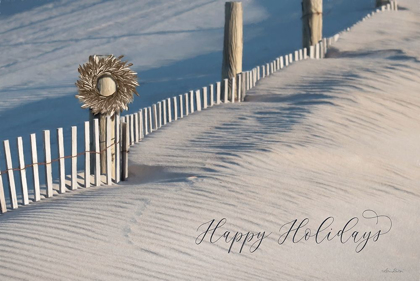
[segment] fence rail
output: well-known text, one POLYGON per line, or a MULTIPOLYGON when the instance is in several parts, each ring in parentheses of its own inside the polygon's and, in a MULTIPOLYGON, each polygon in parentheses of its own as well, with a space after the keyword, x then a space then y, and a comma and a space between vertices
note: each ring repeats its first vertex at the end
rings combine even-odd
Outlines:
MULTIPOLYGON (((201 89, 163 100, 142 109, 135 113, 115 118, 115 127, 111 127, 110 116, 106 121, 107 130, 105 148, 101 150, 99 136, 99 119, 94 119, 92 124, 88 121, 84 123, 84 150, 79 153, 77 139, 78 127, 71 127, 71 155, 65 155, 64 135, 63 128, 57 128, 56 133, 58 158, 51 159, 52 152, 51 145, 51 133, 48 129, 43 132, 43 148, 44 162, 39 162, 36 134, 30 134, 31 164, 25 164, 24 145, 22 137, 18 137, 16 141, 18 161, 18 167, 13 166, 9 139, 3 142, 4 158, 6 169, 0 172, 0 214, 18 208, 19 204, 24 206, 34 202, 83 187, 87 188, 104 184, 109 185, 119 182, 128 178, 128 154, 130 146, 140 142, 147 136, 172 122, 183 119, 192 114, 218 105, 232 103, 240 103, 244 101, 248 91, 254 88, 259 81, 296 62, 308 59, 323 59, 330 48, 347 29, 329 38, 325 38, 309 49, 303 48, 284 56, 279 57, 270 62, 239 74, 235 77, 214 83, 201 89), (101 157, 102 152, 106 152, 106 174, 101 174, 101 157), (58 183, 53 182, 53 165, 57 165, 59 173, 58 183), (19 185, 21 195, 18 201, 15 177, 15 172, 19 173, 19 185), (84 156, 84 168, 81 174, 78 168, 78 158, 84 156), (111 148, 115 148, 115 170, 111 165, 112 157, 111 148), (68 176, 65 159, 71 159, 70 172, 68 176), (45 174, 45 181, 41 184, 40 170, 41 166, 45 174), (115 130, 115 139, 111 141, 111 130, 115 130), (3 175, 6 175, 7 189, 3 179, 3 175), (93 135, 90 135, 90 126, 93 126, 93 135), (28 176, 27 170, 32 171, 32 177, 28 176), (41 186, 46 191, 41 195, 41 186)), ((394 1, 371 13, 362 19, 362 22, 379 12, 387 10, 398 10, 397 5, 394 1)))

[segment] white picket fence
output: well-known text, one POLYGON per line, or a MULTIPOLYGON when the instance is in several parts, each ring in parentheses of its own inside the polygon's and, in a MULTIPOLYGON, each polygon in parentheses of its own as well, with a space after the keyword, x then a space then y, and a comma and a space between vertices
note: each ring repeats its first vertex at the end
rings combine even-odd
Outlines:
MULTIPOLYGON (((21 205, 25 205, 81 188, 88 188, 92 186, 110 185, 128 177, 128 154, 129 147, 141 141, 147 136, 168 124, 186 117, 197 112, 222 104, 243 102, 248 91, 255 87, 259 80, 269 77, 274 73, 296 62, 308 59, 321 59, 325 57, 329 48, 339 39, 341 34, 351 30, 348 27, 345 31, 341 32, 330 38, 325 38, 317 44, 309 49, 299 49, 287 55, 279 57, 270 62, 239 74, 235 77, 208 86, 201 89, 163 100, 132 114, 115 118, 115 127, 111 128, 110 117, 107 118, 106 155, 106 173, 101 175, 100 162, 101 152, 99 138, 99 120, 94 118, 93 127, 94 136, 90 136, 90 122, 84 122, 84 138, 83 151, 78 153, 77 127, 71 127, 71 154, 66 156, 64 152, 64 137, 62 127, 56 130, 58 158, 51 160, 51 133, 48 129, 43 132, 43 151, 39 153, 37 149, 37 134, 30 134, 31 159, 30 164, 26 164, 22 137, 17 137, 18 168, 13 166, 9 139, 3 142, 6 170, 0 173, 0 213, 4 213, 10 210, 16 209, 21 205), (19 201, 16 190, 15 172, 19 174, 21 196, 19 201), (58 165, 59 177, 57 182, 53 182, 53 165, 58 165), (111 150, 115 146, 115 171, 112 171, 111 158, 111 150), (83 157, 84 171, 78 171, 78 158, 83 157), (64 159, 71 159, 70 175, 68 175, 64 159), (43 167, 45 179, 41 185, 40 177, 40 167, 43 167), (4 174, 7 178, 7 191, 2 178, 4 174), (115 130, 115 139, 111 142, 111 130, 115 130), (235 94, 229 94, 229 83, 232 88, 231 93, 236 93, 239 98, 235 99, 235 94), (32 169, 32 178, 27 177, 28 169, 32 169), (40 154, 44 156, 44 163, 38 160, 40 154), (90 171, 91 165, 90 161, 94 161, 94 171, 90 171), (95 150, 91 151, 91 139, 95 150), (6 201, 6 190, 9 195, 6 201), (40 190, 44 189, 43 195, 40 190)), ((360 21, 364 21, 379 12, 399 9, 397 3, 394 1, 369 14, 360 21)))

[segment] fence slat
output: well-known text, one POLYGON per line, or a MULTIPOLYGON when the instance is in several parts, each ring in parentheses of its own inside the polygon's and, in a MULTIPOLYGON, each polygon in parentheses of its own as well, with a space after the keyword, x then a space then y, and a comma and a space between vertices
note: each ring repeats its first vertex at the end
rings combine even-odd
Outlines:
POLYGON ((315 46, 315 59, 320 59, 320 45, 318 42, 315 46))
POLYGON ((72 128, 72 145, 71 154, 72 156, 71 161, 72 165, 71 178, 71 190, 75 190, 78 188, 77 177, 77 128, 78 127, 74 126, 72 128))
POLYGON ((309 57, 312 59, 315 59, 315 46, 310 46, 310 53, 309 57))
POLYGON ((245 100, 246 90, 246 73, 242 73, 241 78, 241 101, 244 101, 245 100))
MULTIPOLYGON (((106 181, 107 185, 112 185, 112 162, 111 143, 111 129, 112 129, 110 116, 109 118, 109 115, 106 119, 106 181)), ((131 115, 131 121, 133 121, 133 115, 131 115)), ((135 126, 131 126, 132 128, 135 126)))
POLYGON ((207 87, 203 87, 202 89, 203 93, 203 108, 206 109, 207 109, 208 105, 208 96, 207 87))
POLYGON ((154 123, 154 130, 158 130, 158 120, 157 115, 158 117, 157 110, 157 105, 155 104, 153 104, 153 115, 154 119, 153 117, 154 123))
POLYGON ((99 121, 98 119, 94 119, 94 128, 95 148, 95 186, 100 186, 101 184, 101 172, 100 153, 100 148, 99 129, 99 121))
POLYGON ((19 160, 20 175, 21 183, 22 197, 22 201, 23 205, 28 205, 29 203, 28 187, 27 184, 26 171, 24 158, 23 143, 22 137, 18 137, 17 140, 17 144, 19 160))
POLYGON ((189 98, 188 93, 186 93, 184 94, 185 104, 185 116, 188 116, 189 114, 189 98))
POLYGON ((4 187, 1 173, 0 176, 0 213, 2 214, 7 212, 7 208, 5 196, 4 187))
POLYGON ((295 62, 299 61, 299 52, 297 49, 294 53, 294 61, 297 61, 295 62))
POLYGON ((229 84, 229 80, 228 79, 224 79, 224 103, 227 103, 228 101, 229 84))
POLYGON ((214 84, 212 84, 208 87, 210 87, 210 107, 214 106, 214 84))
POLYGON ((231 80, 232 87, 231 88, 231 102, 234 103, 235 103, 236 87, 236 81, 235 77, 232 77, 231 80))
POLYGON ((31 140, 31 150, 33 174, 34 192, 34 201, 36 202, 40 200, 40 188, 39 175, 38 158, 37 149, 36 138, 36 134, 31 134, 30 138, 31 140))
POLYGON ((241 102, 242 100, 242 74, 238 74, 237 76, 238 86, 238 102, 241 102))
POLYGON ((169 97, 167 100, 167 108, 168 118, 168 122, 171 123, 172 121, 172 111, 171 100, 169 97))
POLYGON ((127 124, 126 122, 122 122, 121 127, 122 125, 122 171, 121 180, 124 181, 128 178, 128 153, 130 145, 129 144, 129 138, 127 124))
POLYGON ((85 167, 84 172, 84 187, 88 189, 91 185, 91 180, 90 161, 91 156, 90 149, 90 122, 86 121, 84 125, 84 129, 85 151, 84 156, 85 164, 84 162, 85 167))
POLYGON ((179 100, 180 112, 179 110, 180 114, 180 118, 183 118, 183 113, 184 115, 183 110, 183 96, 181 95, 179 95, 179 100))
POLYGON ((202 110, 201 99, 201 92, 202 91, 198 90, 194 93, 196 93, 196 107, 197 111, 201 111, 202 110))
POLYGON ((57 136, 58 152, 59 162, 58 160, 59 168, 59 193, 65 193, 66 191, 65 178, 65 158, 64 160, 65 154, 64 146, 63 129, 58 127, 57 132, 57 136))
POLYGON ((130 120, 130 115, 126 115, 125 117, 125 121, 127 124, 127 128, 129 135, 128 142, 131 146, 130 135, 130 124, 131 118, 130 120))
POLYGON ((193 95, 194 97, 194 92, 192 91, 190 91, 190 98, 189 96, 190 100, 190 113, 193 114, 194 112, 194 99, 193 95))
MULTIPOLYGON (((121 176, 120 163, 121 145, 120 141, 121 129, 121 125, 120 115, 116 113, 115 122, 115 144, 114 142, 115 150, 115 177, 114 179, 115 183, 119 183, 120 181, 121 176)), ((138 121, 139 117, 138 114, 136 114, 138 121)), ((140 122, 137 122, 137 129, 139 125, 138 123, 140 122)), ((138 131, 139 136, 140 135, 140 131, 138 131)))
POLYGON ((139 130, 139 125, 138 114, 133 114, 134 120, 134 131, 135 139, 135 143, 138 143, 140 141, 139 130))
POLYGON ((177 97, 173 97, 173 103, 174 119, 175 121, 178 120, 178 112, 177 101, 177 97))
POLYGON ((166 100, 164 100, 162 101, 163 109, 162 107, 163 113, 163 125, 166 125, 167 123, 167 105, 166 100))
MULTIPOLYGON (((148 119, 147 108, 144 108, 142 109, 143 113, 143 121, 144 131, 144 135, 147 136, 149 132, 148 123, 148 119)), ((130 124, 129 122, 125 122, 127 123, 127 129, 129 136, 130 134, 130 124)), ((129 137, 128 141, 131 147, 130 139, 129 137)))
POLYGON ((134 114, 130 114, 129 116, 130 120, 130 144, 133 145, 134 145, 135 141, 134 128, 134 114))
POLYGON ((5 157, 6 163, 7 175, 9 187, 10 200, 12 209, 17 209, 18 205, 16 191, 14 176, 13 167, 10 149, 10 145, 8 140, 3 141, 4 147, 5 157))
MULTIPOLYGON (((250 91, 253 87, 253 82, 252 71, 248 71, 247 73, 248 83, 249 86, 248 87, 250 91)), ((273 72, 270 73, 273 74, 273 72)))
POLYGON ((141 141, 144 137, 144 130, 143 119, 142 110, 139 110, 137 113, 139 119, 139 123, 140 137, 141 141))
POLYGON ((217 82, 216 85, 216 103, 218 106, 221 102, 221 82, 217 82))
POLYGON ((45 129, 44 134, 44 142, 45 164, 46 183, 47 191, 47 195, 46 193, 47 198, 49 198, 53 196, 53 187, 52 174, 51 153, 51 148, 50 131, 45 129))
POLYGON ((153 126, 152 111, 151 107, 148 107, 148 119, 149 123, 148 125, 149 129, 149 133, 152 133, 153 131, 153 126))
POLYGON ((163 127, 162 126, 162 103, 160 102, 158 102, 158 118, 159 128, 163 127))

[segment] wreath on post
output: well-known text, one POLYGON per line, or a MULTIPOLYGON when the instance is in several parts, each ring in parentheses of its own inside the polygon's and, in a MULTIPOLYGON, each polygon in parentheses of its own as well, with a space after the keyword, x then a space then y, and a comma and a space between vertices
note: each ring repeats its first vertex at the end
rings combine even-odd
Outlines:
POLYGON ((140 85, 137 81, 137 74, 129 68, 134 64, 121 61, 123 57, 122 55, 117 58, 112 55, 100 57, 96 56, 90 56, 88 62, 81 66, 79 65, 78 71, 80 75, 76 84, 79 94, 75 96, 83 103, 82 108, 90 108, 94 115, 101 114, 111 116, 124 110, 128 110, 128 104, 132 102, 135 94, 139 96, 135 88, 140 85), (110 77, 116 83, 116 91, 112 94, 108 96, 101 95, 97 85, 99 79, 105 77, 110 77))

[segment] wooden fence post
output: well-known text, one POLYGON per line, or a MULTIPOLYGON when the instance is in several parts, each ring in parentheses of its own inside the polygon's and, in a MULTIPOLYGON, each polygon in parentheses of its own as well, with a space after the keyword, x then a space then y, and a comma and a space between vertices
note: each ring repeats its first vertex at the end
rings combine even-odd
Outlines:
MULTIPOLYGON (((115 125, 116 123, 115 130, 115 166, 114 177, 115 183, 119 183, 120 181, 121 175, 120 166, 121 158, 120 160, 121 148, 120 138, 121 134, 121 127, 120 122, 121 124, 120 115, 116 116, 115 125)), ((138 115, 140 114, 136 114, 137 118, 138 121, 138 115)), ((140 134, 140 129, 138 132, 139 136, 140 134)))
MULTIPOLYGON (((149 129, 148 124, 149 123, 148 118, 148 111, 146 107, 144 109, 143 107, 144 119, 144 130, 146 137, 149 133, 149 129)), ((129 134, 130 136, 131 124, 127 123, 127 129, 129 132, 129 134)), ((163 101, 163 107, 166 108, 166 101, 163 101)), ((130 142, 131 137, 131 135, 128 141, 131 146, 131 140, 130 142)), ((166 118, 164 120, 164 124, 166 124, 166 118)), ((166 112, 164 109, 165 114, 165 118, 166 116, 166 112)), ((131 123, 131 119, 130 122, 131 123)))
MULTIPOLYGON (((243 48, 243 10, 241 2, 225 2, 225 16, 224 39, 223 61, 222 68, 222 79, 230 79, 235 78, 237 74, 242 72, 243 48)), ((229 92, 231 92, 231 86, 229 82, 229 92)))
POLYGON ((26 171, 24 157, 23 146, 23 142, 22 137, 18 137, 17 140, 17 146, 18 150, 19 162, 20 173, 21 183, 22 199, 23 205, 28 205, 29 203, 28 187, 27 184, 26 171))
POLYGON ((237 82, 238 80, 237 84, 238 98, 238 102, 241 102, 242 100, 242 75, 241 73, 237 75, 237 82))
POLYGON ((203 95, 203 109, 207 109, 208 105, 208 98, 207 87, 203 87, 202 89, 203 95))
POLYGON ((94 168, 95 166, 95 186, 100 186, 101 184, 101 175, 100 156, 101 158, 100 145, 99 126, 99 121, 98 119, 94 119, 94 127, 93 125, 94 131, 93 129, 94 135, 93 133, 94 139, 95 163, 94 168))
POLYGON ((157 108, 156 104, 153 104, 153 115, 154 119, 153 117, 154 123, 154 130, 158 130, 158 119, 157 108))
POLYGON ((31 151, 33 170, 34 193, 34 201, 36 202, 40 200, 40 187, 39 176, 38 157, 36 139, 36 134, 31 134, 30 138, 31 140, 31 151))
POLYGON ((122 171, 121 180, 123 181, 127 180, 128 176, 128 158, 129 144, 128 137, 129 139, 128 133, 127 124, 124 122, 121 123, 122 127, 122 171))
POLYGON ((4 146, 4 150, 6 163, 7 175, 9 186, 9 190, 11 205, 12 209, 17 209, 18 205, 16 191, 14 176, 13 167, 10 149, 10 145, 8 140, 3 141, 4 146))
POLYGON ((162 126, 162 102, 158 102, 158 125, 160 129, 162 126))
POLYGON ((44 130, 44 144, 45 160, 45 164, 46 183, 47 191, 47 198, 49 198, 53 196, 53 186, 52 173, 51 152, 51 148, 50 131, 48 130, 44 130))
POLYGON ((184 94, 185 104, 185 116, 188 116, 189 114, 189 100, 188 93, 186 93, 184 94))
POLYGON ((211 84, 210 87, 210 106, 211 108, 214 104, 214 84, 211 84))
POLYGON ((228 91, 229 93, 228 89, 229 87, 228 84, 229 86, 229 81, 228 79, 224 79, 224 103, 227 103, 228 101, 228 91))
POLYGON ((169 97, 167 100, 167 108, 168 118, 168 122, 171 123, 172 121, 172 113, 171 100, 169 97))
POLYGON ((197 111, 201 111, 202 107, 201 102, 201 94, 200 90, 196 90, 195 94, 196 100, 196 107, 197 111))
MULTIPOLYGON (((111 124, 111 118, 107 117, 106 121, 107 125, 106 130, 107 131, 106 136, 106 181, 107 185, 112 185, 112 176, 113 170, 116 171, 115 170, 115 165, 113 169, 112 168, 112 159, 111 148, 112 150, 111 141, 111 135, 113 132, 111 124)), ((130 120, 133 121, 133 118, 130 120)))
POLYGON ((236 80, 234 76, 232 79, 231 77, 231 86, 232 84, 231 89, 232 89, 231 92, 231 102, 233 103, 235 102, 236 90, 236 80))
MULTIPOLYGON (((140 110, 136 113, 139 117, 138 116, 139 122, 139 127, 140 135, 140 139, 141 141, 144 137, 144 132, 143 117, 142 110, 140 110)), ((121 142, 121 138, 120 136, 120 140, 121 142)), ((120 123, 121 125, 121 120, 120 123)), ((121 129, 120 130, 121 132, 121 129)))
POLYGON ((6 199, 5 198, 4 187, 3 183, 2 176, 0 173, 0 213, 6 213, 7 211, 6 199))
POLYGON ((216 85, 216 103, 218 106, 221 102, 221 82, 217 82, 216 85))
MULTIPOLYGON (((99 137, 100 141, 101 149, 100 148, 101 154, 100 162, 101 168, 101 172, 102 174, 106 174, 106 130, 107 126, 106 121, 107 116, 103 114, 99 114, 95 115, 92 112, 92 110, 90 110, 89 119, 90 117, 91 134, 93 137, 94 120, 98 118, 99 124, 99 137)), ((115 119, 117 114, 115 114, 111 116, 112 127, 114 128, 115 126, 115 119)), ((114 131, 114 130, 112 131, 111 138, 113 142, 115 138, 114 131)), ((94 144, 95 143, 91 142, 91 150, 94 150, 94 144)), ((111 153, 112 153, 114 158, 115 151, 113 147, 111 153)), ((92 167, 95 165, 93 161, 90 166, 92 167)), ((115 161, 113 161, 112 166, 115 167, 115 161)))
POLYGON ((303 42, 303 48, 308 48, 318 43, 322 39, 323 17, 322 19, 323 7, 323 0, 302 0, 302 23, 303 31, 302 29, 303 34, 302 38, 303 42))
POLYGON ((188 93, 190 94, 189 98, 190 104, 190 113, 193 114, 194 112, 194 93, 195 92, 191 91, 188 93))
MULTIPOLYGON (((152 108, 150 107, 148 107, 148 112, 149 128, 149 132, 152 133, 153 131, 153 127, 152 112, 152 108)), ((169 103, 169 107, 170 105, 170 99, 168 99, 169 103)))
POLYGON ((58 160, 59 168, 59 193, 61 193, 61 194, 66 192, 65 177, 66 176, 65 171, 65 160, 64 158, 65 156, 63 130, 62 128, 58 128, 57 131, 57 136, 58 152, 59 162, 58 160))
POLYGON ((173 97, 173 107, 174 121, 177 121, 178 119, 178 108, 177 101, 177 97, 173 97))
POLYGON ((89 188, 91 184, 91 180, 90 161, 90 155, 91 155, 89 151, 90 151, 90 126, 89 122, 85 122, 84 132, 85 142, 85 151, 84 155, 85 159, 84 180, 84 186, 85 188, 89 188))
POLYGON ((72 155, 71 161, 72 165, 71 174, 71 190, 75 190, 78 188, 77 179, 77 128, 78 127, 74 126, 70 129, 72 129, 72 133, 71 137, 72 139, 71 144, 72 142, 71 151, 71 157, 72 155))
POLYGON ((139 126, 139 118, 138 114, 134 113, 133 115, 134 121, 134 133, 135 143, 138 143, 140 141, 139 126))
POLYGON ((183 94, 179 95, 179 108, 180 108, 179 110, 180 114, 180 118, 182 119, 184 115, 183 108, 183 95, 181 95, 183 94))

